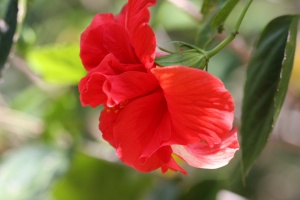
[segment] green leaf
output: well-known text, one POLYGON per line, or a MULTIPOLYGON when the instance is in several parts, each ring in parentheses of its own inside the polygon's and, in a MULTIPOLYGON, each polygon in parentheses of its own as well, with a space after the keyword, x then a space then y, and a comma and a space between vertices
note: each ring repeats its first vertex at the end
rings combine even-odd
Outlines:
POLYGON ((264 30, 258 42, 252 58, 247 69, 247 78, 244 90, 244 95, 241 120, 242 150, 242 161, 244 173, 246 174, 267 143, 268 138, 275 124, 285 98, 292 69, 296 43, 297 27, 299 16, 282 16, 271 21, 264 30))
POLYGON ((214 18, 214 17, 222 7, 227 0, 204 0, 203 3, 202 7, 201 12, 203 15, 203 19, 201 24, 200 25, 199 31, 196 40, 196 44, 199 48, 204 49, 212 42, 218 32, 218 29, 212 27, 211 25, 214 18))
POLYGON ((212 22, 212 28, 217 28, 222 25, 223 25, 228 16, 236 5, 240 0, 228 0, 222 8, 215 16, 212 22))
POLYGON ((2 30, 0 26, 0 76, 4 67, 10 52, 13 42, 14 35, 16 31, 17 24, 18 6, 18 0, 10 0, 10 2, 8 5, 6 14, 4 22, 6 23, 5 27, 2 28, 7 30, 2 30))
POLYGON ((67 154, 56 149, 52 147, 43 145, 33 145, 29 146, 26 146, 9 153, 2 161, 0 165, 0 199, 6 200, 19 200, 40 199, 44 199, 43 197, 48 194, 49 189, 57 178, 59 178, 66 169, 68 165, 68 161, 67 154))
POLYGON ((194 67, 203 69, 204 68, 206 64, 206 60, 204 56, 200 53, 195 50, 186 50, 186 51, 175 53, 170 54, 165 56, 161 56, 156 58, 155 61, 158 65, 163 66, 183 66, 194 67))
POLYGON ((42 77, 46 81, 52 84, 62 85, 77 84, 82 77, 86 75, 86 73, 81 63, 79 56, 79 45, 65 45, 63 46, 48 46, 36 49, 31 51, 28 55, 28 59, 31 69, 42 77))

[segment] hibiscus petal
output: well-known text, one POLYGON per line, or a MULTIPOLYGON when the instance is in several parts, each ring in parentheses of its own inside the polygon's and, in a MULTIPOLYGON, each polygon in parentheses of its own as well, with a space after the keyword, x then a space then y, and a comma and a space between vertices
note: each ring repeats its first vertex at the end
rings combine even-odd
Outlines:
MULTIPOLYGON (((112 127, 109 132, 109 133, 114 135, 114 144, 117 148, 117 154, 122 161, 140 171, 146 172, 147 171, 151 171, 163 166, 168 167, 172 162, 171 151, 170 146, 160 147, 160 143, 154 144, 153 148, 157 150, 148 158, 141 160, 140 159, 145 147, 152 138, 156 129, 161 122, 161 118, 166 111, 166 105, 164 101, 163 95, 160 91, 147 96, 139 98, 130 102, 123 108, 116 112, 118 115, 115 121, 109 125, 112 127)), ((164 137, 169 138, 170 133, 166 129, 165 135, 160 135, 163 141, 164 137)), ((101 117, 100 126, 102 132, 106 131, 101 128, 101 124, 108 121, 101 117)), ((172 165, 171 169, 176 167, 172 165)))
POLYGON ((103 91, 103 86, 106 80, 106 75, 112 75, 117 73, 119 69, 121 64, 119 62, 112 54, 108 54, 97 67, 89 71, 88 75, 81 79, 81 80, 78 85, 80 94, 80 98, 82 105, 86 106, 87 105, 94 107, 98 106, 98 105, 106 103, 107 99, 106 95, 103 91))
POLYGON ((156 39, 155 35, 153 31, 149 25, 145 24, 145 25, 139 27, 135 32, 134 36, 132 37, 133 43, 135 47, 135 51, 140 60, 144 65, 146 69, 150 69, 154 67, 154 61, 156 46, 156 39))
POLYGON ((117 148, 114 135, 113 132, 113 128, 118 115, 118 113, 117 112, 113 112, 109 109, 105 107, 102 111, 99 119, 101 123, 99 123, 99 130, 101 130, 103 139, 105 139, 111 145, 115 148, 117 148))
POLYGON ((175 158, 171 158, 167 165, 164 165, 161 167, 162 173, 168 172, 166 171, 169 169, 173 171, 177 171, 176 172, 178 171, 181 172, 181 173, 186 175, 187 173, 184 169, 179 166, 174 159, 175 158))
MULTIPOLYGON (((165 146, 158 149, 158 151, 153 155, 158 157, 163 163, 166 163, 161 166, 161 167, 162 172, 164 173, 168 171, 168 169, 172 170, 173 171, 179 171, 184 174, 187 174, 187 172, 178 165, 172 156, 169 155, 173 152, 170 146, 165 146)), ((149 158, 152 159, 153 156, 149 158)), ((150 159, 149 161, 151 161, 150 159)))
POLYGON ((114 18, 113 14, 109 13, 105 14, 99 14, 95 15, 89 27, 87 28, 92 29, 99 27, 101 25, 105 24, 114 23, 114 18))
POLYGON ((126 26, 136 53, 140 60, 145 66, 148 69, 152 68, 155 54, 156 42, 156 38, 154 32, 148 24, 150 17, 150 13, 148 9, 152 5, 156 4, 156 0, 129 0, 127 8, 127 21, 126 26))
POLYGON ((173 129, 169 112, 165 111, 162 116, 158 116, 161 118, 160 122, 152 134, 152 138, 148 141, 148 144, 144 146, 143 153, 140 157, 140 161, 145 160, 153 154, 162 146, 169 145, 169 143, 173 129))
POLYGON ((156 0, 130 0, 128 1, 127 20, 127 27, 130 32, 134 31, 136 29, 141 25, 149 22, 150 14, 147 8, 156 4, 156 0))
POLYGON ((134 71, 129 71, 123 73, 119 75, 111 76, 107 76, 107 80, 103 88, 104 91, 108 97, 108 104, 106 104, 110 107, 113 107, 122 102, 129 99, 140 96, 145 95, 151 92, 156 88, 158 88, 158 83, 157 81, 152 74, 142 72, 134 71))
POLYGON ((80 51, 80 56, 83 64, 87 71, 88 71, 98 66, 102 59, 109 53, 103 45, 103 37, 105 25, 109 24, 114 23, 114 16, 111 14, 97 14, 93 19, 91 23, 87 29, 81 34, 80 51))
POLYGON ((235 129, 224 137, 222 143, 211 148, 206 144, 200 142, 189 145, 181 146, 183 145, 172 145, 172 148, 175 154, 176 154, 186 161, 190 165, 194 167, 201 168, 213 169, 221 167, 227 165, 228 163, 233 157, 235 153, 239 148, 237 137, 237 130, 235 129))
POLYGON ((206 142, 211 147, 222 142, 221 138, 231 130, 233 121, 233 113, 234 107, 233 100, 229 92, 225 88, 222 82, 217 78, 202 70, 192 68, 176 66, 178 67, 173 67, 155 68, 151 70, 152 72, 158 80, 165 97, 175 131, 172 135, 174 144, 186 144, 198 142, 202 140, 206 142))
POLYGON ((111 54, 107 54, 102 61, 96 68, 92 69, 89 73, 93 73, 95 72, 100 73, 104 75, 113 75, 118 74, 122 72, 121 70, 123 66, 122 65, 119 61, 114 55, 110 53, 111 54))
POLYGON ((98 73, 91 73, 86 76, 87 77, 82 78, 80 82, 79 82, 80 100, 83 106, 85 106, 89 105, 93 107, 95 107, 106 102, 107 98, 106 94, 102 91, 102 86, 104 82, 107 79, 102 74, 98 73))
POLYGON ((103 45, 107 50, 108 51, 113 54, 118 58, 121 63, 138 63, 138 59, 136 56, 132 46, 131 47, 131 42, 127 32, 124 27, 118 24, 106 24, 104 30, 105 34, 103 34, 103 45))
POLYGON ((136 71, 145 72, 145 69, 143 65, 141 64, 135 63, 137 64, 126 64, 120 63, 120 62, 114 55, 110 53, 111 54, 107 54, 100 64, 95 68, 92 69, 89 73, 97 72, 101 73, 105 75, 115 75, 120 74, 124 72, 131 71, 136 71))
POLYGON ((126 17, 128 9, 127 3, 122 9, 120 13, 115 17, 115 21, 119 24, 125 27, 126 23, 126 17))

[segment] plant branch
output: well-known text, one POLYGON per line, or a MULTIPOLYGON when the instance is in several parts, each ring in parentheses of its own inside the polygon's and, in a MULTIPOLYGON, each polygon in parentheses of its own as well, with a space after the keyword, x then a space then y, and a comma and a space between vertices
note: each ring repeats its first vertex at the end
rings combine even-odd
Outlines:
POLYGON ((235 25, 234 29, 229 36, 228 36, 217 46, 211 50, 207 52, 208 54, 208 59, 215 55, 219 52, 225 47, 235 38, 238 33, 239 35, 239 29, 244 18, 250 6, 253 1, 254 0, 249 0, 245 7, 244 8, 238 19, 238 20, 235 25))

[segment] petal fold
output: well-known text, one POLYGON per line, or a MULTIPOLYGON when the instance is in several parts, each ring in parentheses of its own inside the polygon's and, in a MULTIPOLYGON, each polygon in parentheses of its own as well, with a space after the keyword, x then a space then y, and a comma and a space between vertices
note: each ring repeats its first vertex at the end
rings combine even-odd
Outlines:
POLYGON ((151 71, 157 79, 163 91, 167 104, 168 110, 170 114, 174 128, 173 141, 174 144, 181 144, 183 145, 198 142, 202 140, 206 142, 211 147, 222 142, 221 138, 229 132, 232 128, 234 107, 233 100, 229 92, 225 88, 222 82, 217 78, 202 70, 186 67, 178 66, 176 67, 153 68, 151 71))
MULTIPOLYGON (((166 111, 166 105, 164 102, 163 94, 161 92, 157 92, 137 99, 130 102, 123 108, 116 112, 115 112, 117 116, 115 120, 105 119, 108 115, 106 110, 102 112, 100 119, 100 129, 106 138, 113 138, 114 142, 112 142, 117 149, 117 154, 123 162, 131 166, 140 171, 146 172, 154 170, 164 166, 167 168, 173 168, 179 170, 172 164, 172 149, 168 146, 160 146, 161 142, 156 143, 151 147, 156 150, 148 157, 141 160, 140 158, 144 151, 144 147, 148 145, 149 141, 152 139, 156 129, 161 122, 161 118, 166 111), (112 122, 107 125, 101 125, 102 123, 112 122), (109 134, 113 134, 113 136, 106 136, 109 134)), ((166 132, 160 135, 162 141, 170 137, 170 131, 165 129, 166 132)))
POLYGON ((152 6, 156 4, 156 0, 129 0, 127 8, 127 16, 126 27, 129 32, 130 39, 137 55, 142 63, 145 65, 146 69, 150 69, 150 68, 154 67, 154 61, 156 45, 156 38, 154 32, 148 24, 150 17, 150 13, 148 7, 152 6))
POLYGON ((148 23, 150 18, 150 14, 147 8, 156 4, 156 0, 130 0, 128 1, 127 20, 127 24, 126 22, 127 27, 130 32, 134 32, 139 26, 145 24, 143 23, 148 23))
POLYGON ((158 83, 157 81, 152 74, 136 71, 129 71, 123 73, 119 75, 111 76, 107 76, 107 80, 103 88, 104 91, 108 97, 108 101, 107 105, 110 107, 113 107, 122 102, 130 99, 133 98, 146 95, 150 93, 157 88, 158 88, 158 83))
POLYGON ((156 39, 155 35, 153 31, 149 25, 145 24, 146 25, 141 26, 137 29, 133 38, 133 43, 135 47, 135 51, 140 60, 144 65, 146 69, 150 69, 154 67, 154 62, 156 46, 156 39))
POLYGON ((133 47, 131 46, 131 42, 127 32, 124 27, 115 23, 116 24, 107 24, 103 30, 105 34, 103 34, 103 45, 107 51, 108 51, 117 57, 121 63, 129 64, 132 63, 139 63, 138 59, 135 54, 133 47))
POLYGON ((80 82, 79 82, 80 100, 83 106, 91 105, 89 106, 94 107, 95 107, 106 102, 107 98, 106 94, 102 91, 102 86, 104 82, 106 79, 102 74, 98 73, 91 73, 93 74, 88 74, 86 77, 82 78, 80 82))
POLYGON ((102 111, 99 119, 100 121, 99 126, 99 130, 101 130, 103 139, 105 139, 111 145, 115 148, 117 148, 114 135, 113 130, 114 125, 118 116, 118 114, 117 112, 113 112, 105 107, 102 111))
POLYGON ((85 68, 88 71, 98 66, 104 57, 109 53, 105 47, 103 46, 104 42, 103 40, 104 30, 105 26, 108 24, 114 23, 114 16, 111 14, 97 14, 93 19, 91 23, 87 28, 81 35, 80 48, 80 57, 85 68))
POLYGON ((102 61, 98 66, 90 70, 87 75, 83 78, 81 80, 78 85, 78 87, 80 94, 80 99, 83 106, 85 106, 89 105, 93 107, 106 103, 107 99, 107 95, 105 94, 103 90, 103 86, 106 81, 106 75, 112 75, 118 73, 120 67, 116 67, 116 66, 120 66, 120 64, 116 58, 111 54, 108 54, 102 61))
POLYGON ((172 148, 175 154, 179 156, 183 159, 190 165, 194 167, 200 168, 213 169, 225 166, 233 157, 235 153, 239 148, 237 137, 237 131, 238 130, 234 129, 225 136, 220 144, 215 146, 211 148, 206 144, 200 142, 188 145, 172 145, 172 148))

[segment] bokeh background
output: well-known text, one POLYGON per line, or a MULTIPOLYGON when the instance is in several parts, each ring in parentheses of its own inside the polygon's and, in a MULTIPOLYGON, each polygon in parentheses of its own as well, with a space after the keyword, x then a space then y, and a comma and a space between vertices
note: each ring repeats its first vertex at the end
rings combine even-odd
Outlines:
MULTIPOLYGON (((266 148, 247 177, 242 177, 240 163, 240 151, 228 166, 215 170, 195 169, 182 163, 183 167, 188 171, 188 175, 170 172, 163 174, 159 171, 148 173, 141 173, 121 163, 116 156, 113 148, 101 139, 101 134, 98 129, 98 118, 102 108, 81 107, 76 83, 86 74, 79 59, 79 42, 81 32, 88 26, 96 13, 110 12, 117 14, 126 1, 122 0, 29 0, 21 6, 26 14, 18 40, 9 59, 9 65, 2 75, 0 86, 0 200, 7 200, 203 200, 240 200, 247 199, 270 200, 296 200, 300 198, 300 38, 298 43, 293 72, 288 93, 277 124, 266 148)), ((300 0, 258 0, 253 2, 242 25, 239 35, 234 42, 209 62, 209 71, 223 80, 227 88, 231 91, 236 103, 236 123, 238 126, 241 113, 241 104, 247 64, 251 55, 251 50, 264 26, 272 19, 280 15, 300 13, 300 0)), ((170 49, 174 48, 169 41, 178 40, 193 43, 198 29, 201 17, 200 12, 201 0, 185 1, 189 4, 181 4, 182 0, 158 0, 157 6, 151 8, 151 24, 156 32, 159 46, 170 49)), ((245 1, 241 1, 230 16, 225 25, 225 33, 217 37, 215 45, 232 29, 245 1)), ((0 0, 0 18, 4 17, 8 0, 0 0)))

